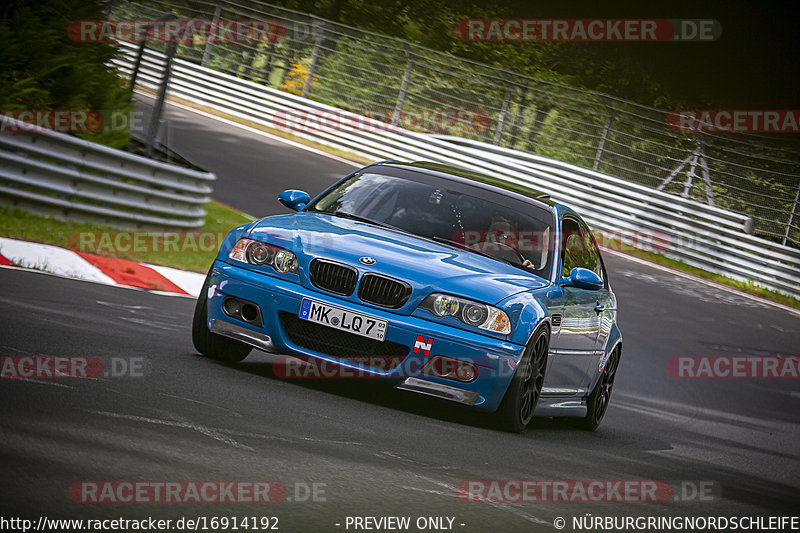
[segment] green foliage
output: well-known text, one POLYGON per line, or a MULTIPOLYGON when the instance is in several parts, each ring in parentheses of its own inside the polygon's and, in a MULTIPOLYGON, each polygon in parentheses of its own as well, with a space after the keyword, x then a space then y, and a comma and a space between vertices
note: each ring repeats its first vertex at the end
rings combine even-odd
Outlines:
MULTIPOLYGON (((127 112, 131 110, 130 94, 123 81, 109 64, 116 53, 115 47, 107 43, 76 42, 70 39, 68 32, 70 22, 87 19, 92 20, 104 19, 100 0, 4 0, 0 14, 0 110, 95 110, 106 112, 113 110, 127 112)), ((83 138, 120 148, 129 142, 130 136, 127 131, 105 131, 79 134, 83 138)))
MULTIPOLYGON (((308 61, 305 62, 298 59, 290 63, 291 69, 286 75, 280 88, 282 90, 297 95, 301 95, 308 75, 308 61)), ((318 82, 312 82, 312 87, 317 86, 318 82)))

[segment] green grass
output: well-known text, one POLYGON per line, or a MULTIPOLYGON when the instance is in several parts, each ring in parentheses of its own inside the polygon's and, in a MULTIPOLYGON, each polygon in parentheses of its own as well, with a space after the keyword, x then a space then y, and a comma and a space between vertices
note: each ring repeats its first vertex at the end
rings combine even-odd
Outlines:
POLYGON ((223 238, 229 230, 253 219, 243 213, 212 200, 206 206, 207 214, 204 226, 188 232, 151 232, 147 230, 126 230, 88 223, 61 221, 48 216, 37 215, 14 207, 0 206, 0 236, 28 241, 54 245, 104 256, 114 257, 205 273, 212 263, 223 238))

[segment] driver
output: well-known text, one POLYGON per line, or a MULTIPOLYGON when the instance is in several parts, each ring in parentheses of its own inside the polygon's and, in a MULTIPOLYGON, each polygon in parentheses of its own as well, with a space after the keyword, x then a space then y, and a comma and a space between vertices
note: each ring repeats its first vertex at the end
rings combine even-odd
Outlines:
MULTIPOLYGON (((492 219, 488 230, 486 239, 484 242, 484 251, 487 246, 495 246, 499 244, 504 247, 518 251, 517 240, 517 225, 501 215, 495 215, 492 219), (489 238, 493 239, 493 242, 490 242, 489 238)), ((536 267, 532 262, 525 258, 522 265, 535 271, 536 267)))

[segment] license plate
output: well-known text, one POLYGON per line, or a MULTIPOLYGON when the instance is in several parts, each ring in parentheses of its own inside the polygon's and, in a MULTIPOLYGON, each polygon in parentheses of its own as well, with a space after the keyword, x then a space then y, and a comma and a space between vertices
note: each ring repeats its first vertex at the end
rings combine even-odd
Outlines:
POLYGON ((387 321, 356 313, 305 298, 302 302, 299 318, 376 340, 384 342, 387 326, 387 321))

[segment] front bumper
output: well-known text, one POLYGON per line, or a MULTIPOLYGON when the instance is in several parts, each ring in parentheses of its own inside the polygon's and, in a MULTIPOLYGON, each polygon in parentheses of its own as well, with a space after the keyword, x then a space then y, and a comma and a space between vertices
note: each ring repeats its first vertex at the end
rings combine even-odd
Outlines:
POLYGON ((447 399, 489 411, 497 410, 524 351, 524 346, 411 316, 397 314, 383 308, 342 300, 331 294, 311 289, 300 284, 246 269, 216 260, 210 279, 208 295, 208 326, 211 331, 247 343, 265 351, 324 361, 357 370, 356 375, 387 379, 400 388, 447 399), (401 364, 385 371, 304 348, 292 342, 279 313, 299 315, 302 298, 309 298, 322 303, 383 319, 388 321, 385 342, 396 343, 408 348, 401 364), (477 367, 478 375, 474 381, 468 383, 422 374, 422 368, 429 359, 438 355, 468 361, 477 367), (250 301, 260 306, 263 319, 263 328, 232 318, 223 312, 222 300, 229 296, 250 301), (428 355, 421 349, 413 352, 418 336, 432 341, 428 355))

